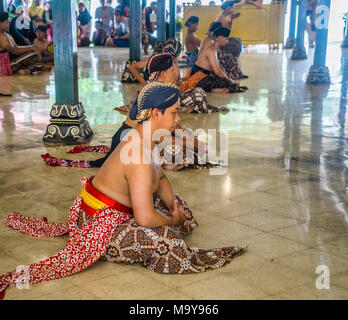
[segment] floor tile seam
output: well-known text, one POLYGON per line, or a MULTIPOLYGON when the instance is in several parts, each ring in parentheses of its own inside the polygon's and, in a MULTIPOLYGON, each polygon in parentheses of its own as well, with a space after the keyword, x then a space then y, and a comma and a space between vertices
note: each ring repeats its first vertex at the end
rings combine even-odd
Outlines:
MULTIPOLYGON (((341 259, 346 260, 348 261, 348 255, 347 257, 339 255, 336 253, 331 252, 330 249, 322 249, 318 247, 313 247, 313 248, 324 252, 330 255, 332 255, 341 259)), ((329 241, 334 241, 332 240, 331 240, 329 241)))

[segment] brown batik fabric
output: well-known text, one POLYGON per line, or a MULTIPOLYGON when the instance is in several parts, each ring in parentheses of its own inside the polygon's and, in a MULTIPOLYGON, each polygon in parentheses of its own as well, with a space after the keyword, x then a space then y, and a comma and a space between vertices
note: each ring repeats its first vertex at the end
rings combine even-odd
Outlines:
POLYGON ((202 88, 198 87, 191 90, 188 90, 181 93, 180 98, 180 108, 184 108, 188 107, 189 108, 193 107, 193 113, 205 113, 220 112, 229 111, 229 109, 225 107, 220 107, 208 104, 207 97, 205 92, 202 88))
POLYGON ((198 149, 199 153, 195 151, 194 146, 194 134, 190 130, 186 129, 184 130, 186 134, 185 146, 182 140, 177 137, 173 136, 169 137, 165 137, 164 143, 167 145, 160 151, 160 161, 164 168, 176 171, 191 169, 206 169, 224 167, 225 165, 222 160, 218 161, 207 161, 206 156, 205 150, 199 150, 198 149))
POLYGON ((242 43, 240 38, 230 37, 227 45, 219 49, 217 54, 220 64, 226 73, 231 79, 236 80, 243 79, 243 74, 240 68, 238 58, 241 52, 242 48, 242 43))
MULTIPOLYGON (((150 270, 155 272, 167 274, 191 274, 221 268, 230 262, 233 258, 247 252, 247 247, 230 247, 216 248, 209 250, 194 248, 189 248, 183 239, 183 237, 191 232, 198 224, 187 204, 179 195, 175 195, 179 203, 189 216, 186 226, 182 225, 178 227, 167 226, 152 228, 147 228, 139 226, 133 218, 119 225, 113 235, 101 260, 110 262, 131 264, 138 263, 150 270)), ((154 194, 154 209, 164 215, 169 215, 168 207, 154 194)), ((89 217, 81 210, 79 220, 80 227, 89 217)))

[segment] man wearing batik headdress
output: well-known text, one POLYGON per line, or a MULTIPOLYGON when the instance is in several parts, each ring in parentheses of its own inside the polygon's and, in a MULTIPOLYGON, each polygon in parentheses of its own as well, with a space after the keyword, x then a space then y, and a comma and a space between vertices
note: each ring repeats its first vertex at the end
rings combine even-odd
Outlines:
MULTIPOLYGON (((69 239, 66 246, 54 256, 28 266, 23 270, 31 284, 57 279, 82 271, 99 260, 113 262, 138 263, 152 271, 167 274, 191 274, 220 268, 230 262, 235 257, 246 252, 246 247, 229 247, 209 250, 189 248, 183 239, 183 235, 189 233, 198 225, 185 201, 175 193, 169 180, 162 170, 159 161, 159 156, 154 136, 160 130, 170 133, 179 119, 177 112, 180 92, 177 85, 155 81, 145 86, 141 91, 130 112, 130 119, 140 121, 139 125, 129 132, 93 178, 83 178, 83 188, 69 212, 69 224, 62 223, 58 224, 47 222, 47 218, 26 217, 18 213, 12 213, 4 219, 7 225, 27 234, 39 237, 60 236, 69 232, 69 239)), ((15 270, 0 277, 0 295, 10 286, 14 286, 23 277, 22 270, 15 270)))
MULTIPOLYGON (((189 131, 185 130, 186 139, 182 139, 179 131, 172 133, 173 135, 171 139, 166 140, 169 148, 165 154, 160 154, 163 158, 163 168, 176 171, 187 168, 188 169, 209 168, 218 165, 213 163, 200 163, 199 158, 206 152, 205 144, 201 142, 189 131), (167 159, 170 154, 170 148, 179 148, 183 153, 182 161, 177 163, 167 164, 167 159), (188 163, 185 159, 187 158, 193 159, 188 163), (187 148, 189 149, 187 156, 186 154, 187 148)), ((121 137, 126 130, 136 127, 137 121, 132 121, 128 115, 125 121, 112 138, 111 149, 106 146, 76 146, 68 153, 96 152, 103 153, 107 153, 105 157, 93 161, 81 160, 58 159, 47 153, 42 155, 42 157, 47 165, 54 166, 66 166, 90 168, 91 167, 101 167, 107 159, 112 153, 121 141, 121 137)), ((150 82, 155 81, 159 81, 165 83, 169 82, 174 84, 177 77, 177 69, 173 62, 172 56, 167 53, 163 53, 150 58, 146 67, 145 73, 150 82)), ((216 111, 226 111, 226 109, 221 110, 214 106, 208 104, 204 91, 197 87, 193 92, 181 93, 181 99, 187 107, 189 111, 198 109, 216 111)), ((119 111, 129 113, 130 106, 124 106, 119 108, 114 108, 119 111)), ((178 123, 175 129, 183 129, 178 123)))
POLYGON ((185 23, 185 25, 187 28, 187 33, 185 37, 185 42, 184 40, 186 50, 187 62, 186 66, 187 65, 188 67, 192 67, 196 61, 198 57, 198 53, 201 42, 199 38, 196 36, 195 32, 196 32, 198 28, 199 18, 196 16, 190 16, 185 23))
POLYGON ((225 46, 228 42, 228 38, 230 31, 220 25, 211 31, 212 42, 211 42, 206 45, 202 44, 197 61, 191 69, 189 69, 186 80, 179 86, 180 90, 184 91, 192 89, 196 87, 201 87, 204 91, 209 92, 209 91, 223 93, 242 92, 246 90, 246 87, 240 87, 238 83, 227 74, 220 64, 217 57, 217 51, 225 46))
MULTIPOLYGON (((218 58, 221 65, 224 69, 228 76, 232 79, 236 80, 248 78, 249 77, 243 74, 240 68, 240 61, 238 60, 242 50, 242 42, 240 38, 234 37, 229 37, 227 44, 218 50, 218 58)), ((222 12, 217 16, 215 26, 220 22, 222 26, 230 30, 232 30, 234 20, 240 16, 240 13, 234 13, 234 6, 240 3, 240 0, 235 0, 233 1, 224 1, 221 6, 222 12)), ((211 41, 213 37, 210 30, 207 37, 203 42, 207 40, 211 41)), ((210 25, 213 29, 214 24, 210 25)))

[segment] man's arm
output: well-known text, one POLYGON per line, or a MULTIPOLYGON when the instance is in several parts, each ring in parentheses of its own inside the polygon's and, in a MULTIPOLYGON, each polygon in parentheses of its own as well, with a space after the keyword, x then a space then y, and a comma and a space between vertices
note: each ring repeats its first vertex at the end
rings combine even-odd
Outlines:
POLYGON ((152 169, 150 164, 132 164, 127 167, 126 176, 128 183, 131 201, 135 220, 140 225, 149 228, 151 228, 168 225, 170 226, 182 224, 185 221, 185 217, 176 210, 176 213, 169 217, 156 212, 153 206, 152 179, 152 169))
POLYGON ((168 178, 165 174, 161 168, 161 175, 158 188, 156 192, 157 194, 160 198, 167 206, 170 210, 173 210, 173 203, 175 199, 175 195, 174 190, 168 178))
POLYGON ((147 83, 145 80, 141 75, 139 71, 139 69, 141 69, 145 68, 148 60, 142 60, 135 63, 130 66, 130 70, 133 75, 141 84, 146 85, 147 83))
POLYGON ((9 43, 9 42, 3 39, 0 39, 0 46, 5 50, 13 54, 21 54, 33 51, 37 53, 40 57, 40 51, 37 47, 33 46, 22 47, 20 48, 16 46, 12 47, 9 43))
POLYGON ((217 59, 216 52, 213 50, 209 50, 208 56, 207 57, 210 65, 214 73, 218 76, 222 78, 225 78, 229 80, 233 83, 234 83, 232 79, 230 79, 220 66, 220 65, 217 59))

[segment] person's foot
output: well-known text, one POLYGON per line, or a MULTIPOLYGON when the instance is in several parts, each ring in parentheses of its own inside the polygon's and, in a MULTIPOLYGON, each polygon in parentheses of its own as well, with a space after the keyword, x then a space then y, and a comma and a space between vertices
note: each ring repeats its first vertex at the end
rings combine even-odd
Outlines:
POLYGON ((227 88, 217 88, 210 90, 214 93, 229 93, 229 89, 227 88))
POLYGON ((17 74, 20 75, 30 75, 31 74, 31 70, 29 69, 22 69, 18 71, 17 74))

